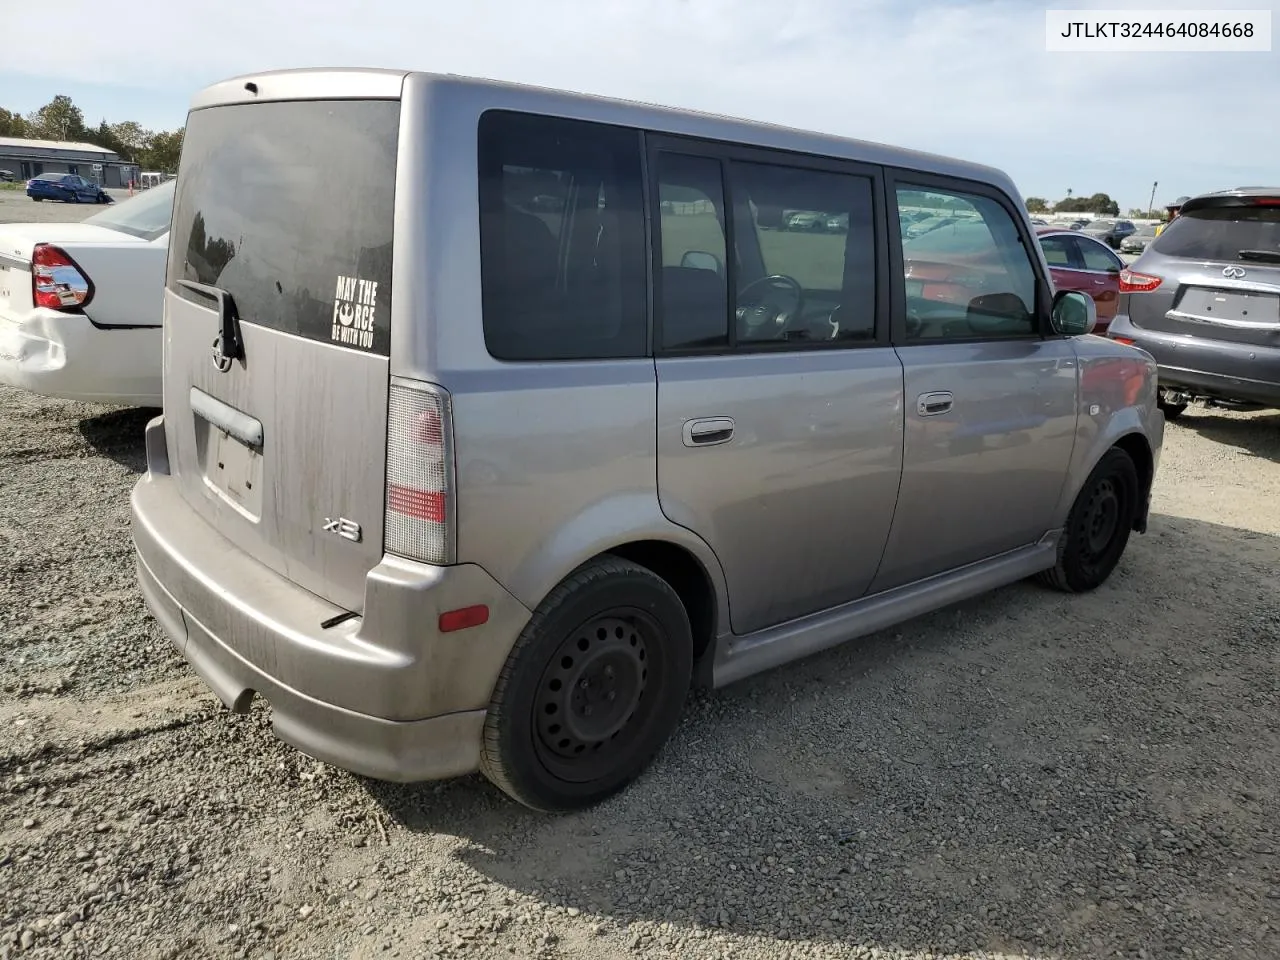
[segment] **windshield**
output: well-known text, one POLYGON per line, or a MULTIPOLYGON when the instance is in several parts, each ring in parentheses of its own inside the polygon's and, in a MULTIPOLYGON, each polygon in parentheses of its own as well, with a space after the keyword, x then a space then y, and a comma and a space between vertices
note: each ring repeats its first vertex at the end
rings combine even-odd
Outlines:
POLYGON ((176 181, 169 181, 164 184, 130 198, 88 218, 84 221, 108 228, 149 241, 156 239, 166 233, 169 229, 175 192, 176 181))
POLYGON ((1172 221, 1152 244, 1152 249, 1167 256, 1207 260, 1230 261, 1241 259, 1241 251, 1251 251, 1253 260, 1272 255, 1280 256, 1280 207, 1217 207, 1185 213, 1172 221))

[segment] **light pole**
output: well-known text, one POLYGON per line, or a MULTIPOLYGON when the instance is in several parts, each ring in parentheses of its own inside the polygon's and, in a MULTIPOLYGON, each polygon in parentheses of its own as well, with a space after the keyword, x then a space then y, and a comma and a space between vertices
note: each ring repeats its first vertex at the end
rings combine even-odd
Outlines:
POLYGON ((1148 219, 1151 219, 1154 207, 1154 195, 1159 181, 1155 181, 1152 188, 1151 197, 1149 202, 1148 219))

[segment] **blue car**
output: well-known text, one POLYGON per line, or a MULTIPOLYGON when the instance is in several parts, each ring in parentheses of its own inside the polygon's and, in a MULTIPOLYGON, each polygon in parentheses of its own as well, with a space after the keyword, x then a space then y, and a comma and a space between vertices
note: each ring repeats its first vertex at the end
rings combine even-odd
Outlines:
POLYGON ((29 197, 37 202, 48 199, 74 203, 89 203, 104 204, 113 202, 111 198, 97 183, 69 173, 50 173, 40 175, 28 180, 26 192, 29 197))

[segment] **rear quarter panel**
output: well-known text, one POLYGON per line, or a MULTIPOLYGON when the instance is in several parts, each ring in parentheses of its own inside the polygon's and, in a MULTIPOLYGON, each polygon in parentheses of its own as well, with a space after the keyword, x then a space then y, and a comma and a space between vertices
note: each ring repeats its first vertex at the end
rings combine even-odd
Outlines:
POLYGON ((715 555, 698 536, 666 519, 657 499, 656 372, 652 358, 601 362, 505 363, 492 358, 485 345, 482 320, 477 133, 480 114, 488 109, 507 109, 595 119, 580 102, 537 89, 485 88, 415 73, 405 79, 397 188, 391 374, 440 384, 450 392, 455 436, 458 562, 478 564, 531 610, 577 565, 607 550, 638 540, 660 540, 683 547, 701 563, 718 597, 718 623, 729 623, 723 574, 715 555))
POLYGON ((103 326, 162 326, 163 315, 165 270, 168 245, 166 236, 151 242, 137 241, 114 244, 66 245, 67 251, 84 269, 94 283, 94 297, 84 311, 94 323, 103 326))
POLYGON ((1074 502, 1087 477, 1104 453, 1127 435, 1135 434, 1145 439, 1151 455, 1153 476, 1158 464, 1163 442, 1164 418, 1157 406, 1157 373, 1154 359, 1145 351, 1096 336, 1077 337, 1074 343, 1079 363, 1081 409, 1077 421, 1077 432, 1071 464, 1057 512, 1057 525, 1064 524, 1074 502))

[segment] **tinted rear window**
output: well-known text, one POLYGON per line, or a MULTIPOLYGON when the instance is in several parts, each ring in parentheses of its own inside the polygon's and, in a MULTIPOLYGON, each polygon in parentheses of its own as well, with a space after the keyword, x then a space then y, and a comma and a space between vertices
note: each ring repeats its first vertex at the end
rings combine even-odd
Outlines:
POLYGON ((647 285, 640 136, 636 130, 578 121, 490 110, 479 122, 479 184, 484 338, 491 356, 506 360, 603 359, 645 356, 647 349, 647 285))
POLYGON ((1239 260, 1241 250, 1268 251, 1280 256, 1280 207, 1239 208, 1235 207, 1200 210, 1185 214, 1173 220, 1151 244, 1151 248, 1162 255, 1195 259, 1227 261, 1239 260))
POLYGON ((186 128, 173 216, 168 283, 177 294, 202 303, 203 299, 176 284, 182 278, 228 291, 242 321, 317 340, 384 355, 389 354, 394 191, 400 106, 397 101, 305 101, 224 106, 192 112, 186 128))

